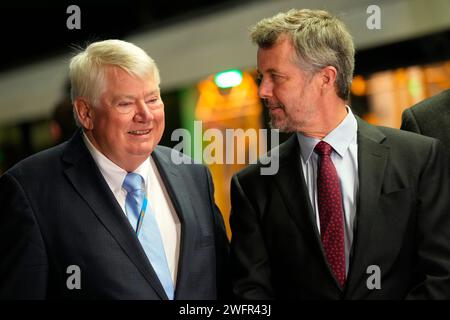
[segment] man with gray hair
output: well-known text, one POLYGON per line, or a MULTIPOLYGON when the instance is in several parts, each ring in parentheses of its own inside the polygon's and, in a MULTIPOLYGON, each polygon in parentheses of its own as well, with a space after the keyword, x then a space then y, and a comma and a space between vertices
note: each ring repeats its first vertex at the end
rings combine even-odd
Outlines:
POLYGON ((341 21, 327 12, 319 10, 292 10, 261 20, 251 30, 252 41, 258 45, 257 66, 260 81, 259 94, 270 114, 272 127, 295 134, 278 147, 279 172, 271 176, 259 175, 261 164, 250 165, 233 177, 231 188, 232 213, 230 219, 232 231, 231 252, 234 294, 243 299, 450 299, 450 186, 448 170, 442 146, 438 140, 394 129, 372 126, 355 116, 347 104, 354 68, 354 50, 352 38, 341 21))
POLYGON ((176 165, 170 160, 173 150, 158 145, 164 130, 164 105, 160 95, 158 70, 153 60, 140 48, 128 42, 117 40, 107 40, 93 43, 70 60, 70 75, 75 118, 81 129, 67 142, 23 160, 0 178, 0 298, 13 299, 171 299, 214 299, 226 297, 229 280, 227 276, 228 244, 222 217, 215 203, 212 180, 208 169, 201 165, 176 165))

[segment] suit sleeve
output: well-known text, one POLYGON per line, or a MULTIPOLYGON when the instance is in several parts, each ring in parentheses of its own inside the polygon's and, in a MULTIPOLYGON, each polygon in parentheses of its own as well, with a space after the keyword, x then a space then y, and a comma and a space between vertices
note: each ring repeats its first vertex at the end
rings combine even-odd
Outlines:
POLYGON ((413 112, 411 109, 405 109, 402 115, 402 121, 401 128, 399 129, 403 130, 417 133, 421 134, 421 131, 413 112))
POLYGON ((416 240, 418 245, 416 271, 421 280, 407 295, 407 299, 450 299, 450 175, 442 147, 440 141, 434 140, 426 164, 426 166, 421 175, 418 190, 418 200, 416 240))
POLYGON ((205 166, 208 181, 209 193, 209 198, 213 212, 215 239, 216 265, 216 276, 217 296, 218 300, 227 300, 232 298, 231 283, 229 260, 229 241, 227 236, 222 214, 221 214, 220 210, 216 204, 214 198, 214 187, 211 175, 208 168, 205 166))
POLYGON ((22 187, 14 177, 6 173, 0 179, 0 295, 0 299, 46 299, 48 268, 46 251, 40 231, 32 209, 22 187))
POLYGON ((265 300, 274 298, 271 277, 271 272, 268 254, 260 225, 258 212, 252 205, 241 185, 237 176, 235 175, 232 180, 231 187, 231 203, 232 209, 230 219, 230 223, 232 231, 231 248, 232 277, 233 281, 233 290, 235 295, 238 299, 265 300))

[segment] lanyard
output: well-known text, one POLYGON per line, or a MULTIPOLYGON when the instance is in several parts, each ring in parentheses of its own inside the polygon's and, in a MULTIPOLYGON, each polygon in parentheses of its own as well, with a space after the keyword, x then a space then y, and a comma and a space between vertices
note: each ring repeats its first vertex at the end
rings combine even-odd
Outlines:
POLYGON ((141 227, 145 214, 147 207, 147 197, 145 197, 143 203, 142 208, 141 208, 137 223, 136 230, 136 235, 139 236, 139 234, 141 227))

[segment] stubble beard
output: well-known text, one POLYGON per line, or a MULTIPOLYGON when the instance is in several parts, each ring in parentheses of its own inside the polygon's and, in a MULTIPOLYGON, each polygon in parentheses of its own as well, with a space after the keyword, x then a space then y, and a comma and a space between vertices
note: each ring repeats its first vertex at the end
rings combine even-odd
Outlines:
POLYGON ((271 129, 277 129, 281 132, 286 133, 296 132, 300 124, 295 122, 292 118, 286 111, 285 107, 284 106, 280 104, 279 106, 282 110, 282 114, 273 114, 269 109, 269 117, 270 115, 269 125, 271 129))

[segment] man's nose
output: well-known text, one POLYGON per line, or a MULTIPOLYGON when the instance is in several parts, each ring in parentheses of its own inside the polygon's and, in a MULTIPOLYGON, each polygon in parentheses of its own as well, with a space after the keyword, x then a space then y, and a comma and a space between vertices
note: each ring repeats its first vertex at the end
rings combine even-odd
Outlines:
POLYGON ((272 97, 273 93, 273 86, 271 82, 262 78, 260 82, 260 84, 258 90, 259 97, 265 99, 263 98, 268 98, 272 97))
POLYGON ((150 109, 147 105, 145 101, 138 101, 136 107, 137 107, 135 113, 135 118, 139 121, 143 122, 147 122, 153 120, 153 114, 150 109))

